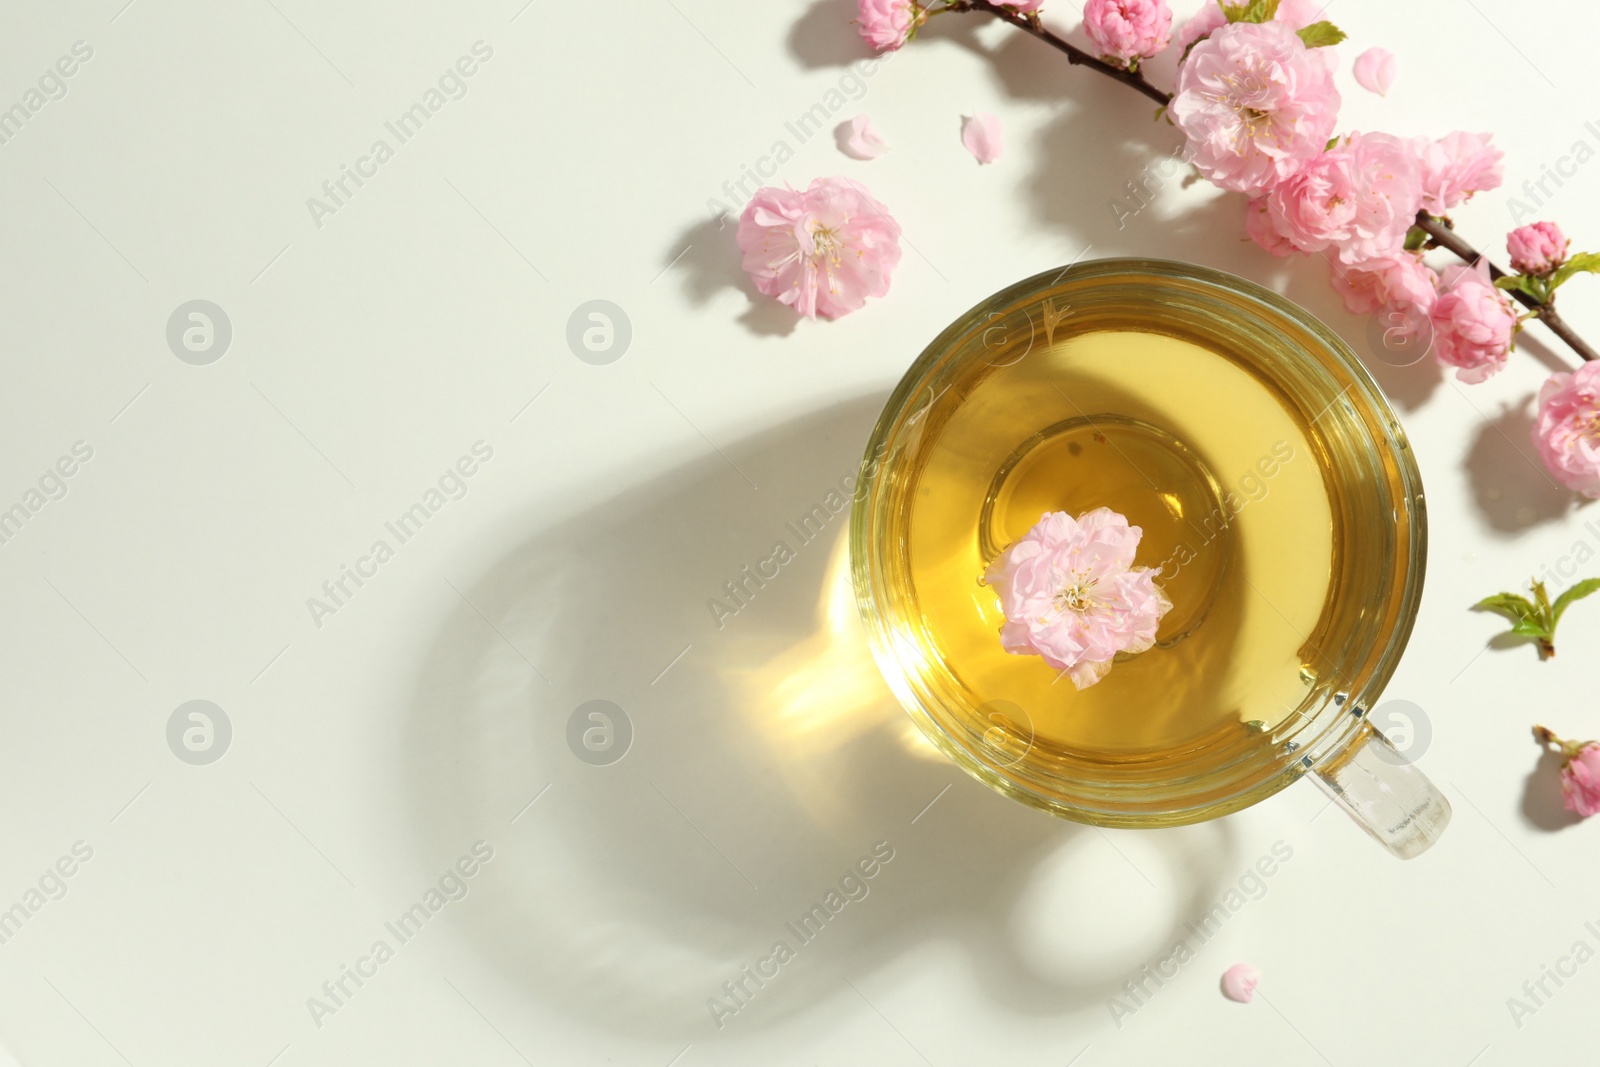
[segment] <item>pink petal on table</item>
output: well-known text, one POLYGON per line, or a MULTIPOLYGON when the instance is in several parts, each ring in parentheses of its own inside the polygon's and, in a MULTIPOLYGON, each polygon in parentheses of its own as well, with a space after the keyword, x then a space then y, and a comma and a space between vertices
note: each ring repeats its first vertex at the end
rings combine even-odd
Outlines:
POLYGON ((857 159, 866 160, 875 159, 889 149, 888 145, 866 114, 859 114, 846 124, 848 131, 843 138, 841 147, 845 154, 857 159))
POLYGON ((1259 981, 1259 971, 1248 964, 1240 963, 1229 968, 1222 976, 1221 985, 1224 995, 1230 999, 1240 1003, 1248 1003, 1252 1001, 1259 981))
POLYGON ((965 118, 962 134, 962 143, 982 165, 991 163, 1000 158, 1004 151, 1004 128, 1000 119, 993 115, 979 112, 965 118))
POLYGON ((1396 73, 1396 59, 1392 53, 1380 47, 1372 47, 1360 54, 1355 60, 1353 70, 1356 81, 1364 88, 1381 96, 1386 96, 1395 79, 1396 73))

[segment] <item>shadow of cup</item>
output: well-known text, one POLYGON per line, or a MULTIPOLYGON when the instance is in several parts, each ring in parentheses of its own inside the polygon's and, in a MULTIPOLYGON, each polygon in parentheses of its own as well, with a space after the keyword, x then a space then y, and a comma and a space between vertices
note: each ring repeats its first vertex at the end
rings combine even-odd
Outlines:
POLYGON ((580 517, 541 528, 478 574, 423 656, 407 728, 408 775, 418 850, 429 867, 481 836, 497 851, 458 919, 470 945, 493 963, 518 996, 612 1033, 699 1042, 724 1027, 757 1028, 801 1012, 860 1010, 848 985, 934 941, 961 944, 988 995, 1011 1010, 1055 1015, 1110 996, 1140 967, 1169 955, 1185 924, 1207 910, 1226 871, 1241 867, 1227 822, 1114 837, 1044 815, 978 788, 918 736, 876 671, 855 613, 844 550, 851 480, 882 395, 856 399, 772 430, 620 494, 580 517))

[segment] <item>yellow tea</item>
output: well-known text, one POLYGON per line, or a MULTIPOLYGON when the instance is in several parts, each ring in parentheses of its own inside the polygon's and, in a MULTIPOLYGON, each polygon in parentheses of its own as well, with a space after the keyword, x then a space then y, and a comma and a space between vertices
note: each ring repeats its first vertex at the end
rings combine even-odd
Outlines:
POLYGON ((1308 667, 1301 653, 1323 610, 1335 564, 1332 517, 1325 482, 1301 421, 1269 384, 1198 344, 1150 332, 1101 330, 1034 347, 1013 364, 990 371, 966 394, 924 455, 906 528, 910 578, 930 666, 950 672, 954 684, 976 696, 999 731, 990 740, 1026 759, 1025 749, 1041 745, 1102 759, 1184 752, 1278 724, 1306 700, 1308 667), (1154 568, 1173 607, 1162 621, 1155 649, 1119 659, 1105 679, 1081 691, 1039 657, 1008 654, 997 639, 1003 619, 994 591, 978 581, 990 560, 1049 511, 1082 512, 1109 507, 1143 530, 1135 565, 1154 568))

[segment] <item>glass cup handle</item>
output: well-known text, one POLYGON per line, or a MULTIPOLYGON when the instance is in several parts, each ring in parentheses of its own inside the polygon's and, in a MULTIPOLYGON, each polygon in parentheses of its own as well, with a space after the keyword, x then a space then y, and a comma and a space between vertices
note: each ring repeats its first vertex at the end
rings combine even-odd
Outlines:
POLYGON ((1413 765, 1409 763, 1371 724, 1363 724, 1363 737, 1338 757, 1314 769, 1315 783, 1390 853, 1402 859, 1412 859, 1434 845, 1450 821, 1451 807, 1444 795, 1413 765))

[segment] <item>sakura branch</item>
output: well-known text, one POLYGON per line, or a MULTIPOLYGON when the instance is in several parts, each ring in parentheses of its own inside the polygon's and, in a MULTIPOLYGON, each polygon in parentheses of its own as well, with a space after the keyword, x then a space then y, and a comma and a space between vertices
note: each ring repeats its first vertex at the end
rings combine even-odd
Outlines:
POLYGON ((1137 69, 1137 56, 1129 56, 1121 66, 1099 58, 1077 47, 1044 26, 1038 15, 1039 3, 1003 5, 980 0, 953 0, 943 6, 929 9, 928 14, 947 12, 982 12, 993 16, 1041 40, 1063 53, 1071 64, 1084 66, 1133 88, 1164 107, 1170 103, 1170 96, 1148 81, 1137 69))
MULTIPOLYGON (((1146 96, 1188 137, 1188 158, 1214 184, 1252 197, 1249 233, 1273 254, 1320 253, 1333 265, 1334 282, 1352 313, 1379 313, 1410 341, 1424 335, 1463 381, 1483 381, 1501 368, 1525 319, 1537 318, 1586 362, 1598 354, 1554 309, 1554 289, 1574 273, 1600 269, 1600 258, 1582 255, 1547 263, 1545 272, 1500 269, 1456 233, 1446 212, 1474 194, 1500 185, 1500 155, 1486 136, 1456 133, 1436 141, 1353 134, 1330 139, 1341 98, 1331 81, 1333 63, 1324 49, 1345 39, 1310 0, 1250 0, 1209 3, 1171 39, 1171 14, 1164 0, 1086 0, 1083 28, 1100 54, 1095 56, 1055 33, 1039 17, 1044 0, 928 0, 860 0, 862 36, 879 52, 900 48, 929 18, 949 12, 989 15, 1053 47, 1075 65, 1089 68, 1146 96), (1182 50, 1176 91, 1167 93, 1147 80, 1139 65, 1171 44, 1182 50), (1450 252, 1474 270, 1453 269, 1442 278, 1421 262, 1421 253, 1434 247, 1450 252), (1434 312, 1441 296, 1459 286, 1467 291, 1445 304, 1465 320, 1440 323, 1434 312), (1519 317, 1502 298, 1482 293, 1493 285, 1529 310, 1519 317), (1272 74, 1296 74, 1292 89, 1272 85, 1272 74), (1258 78, 1239 78, 1226 64, 1241 65, 1258 78), (1415 210, 1400 210, 1407 196, 1413 196, 1415 210), (1384 183, 1374 175, 1399 175, 1384 183)), ((1394 56, 1374 48, 1358 60, 1358 82, 1383 93, 1394 78, 1394 56)))
MULTIPOLYGON (((1511 296, 1528 309, 1553 333, 1585 361, 1595 360, 1599 354, 1573 329, 1557 311, 1554 304, 1554 289, 1573 275, 1571 271, 1552 284, 1540 284, 1571 265, 1565 258, 1568 243, 1553 223, 1540 222, 1518 229, 1508 236, 1514 274, 1508 274, 1457 235, 1448 218, 1438 218, 1419 210, 1414 226, 1428 236, 1425 247, 1437 247, 1447 250, 1467 263, 1486 262, 1491 277, 1497 286, 1509 291, 1511 296), (1540 260, 1535 269, 1519 263, 1515 249, 1519 242, 1533 240, 1529 233, 1553 231, 1562 242, 1558 258, 1540 260), (1537 288, 1523 289, 1530 282, 1537 288)), ((1581 254, 1572 261, 1582 261, 1593 254, 1581 254)), ((1586 266, 1578 269, 1593 270, 1586 266)))

